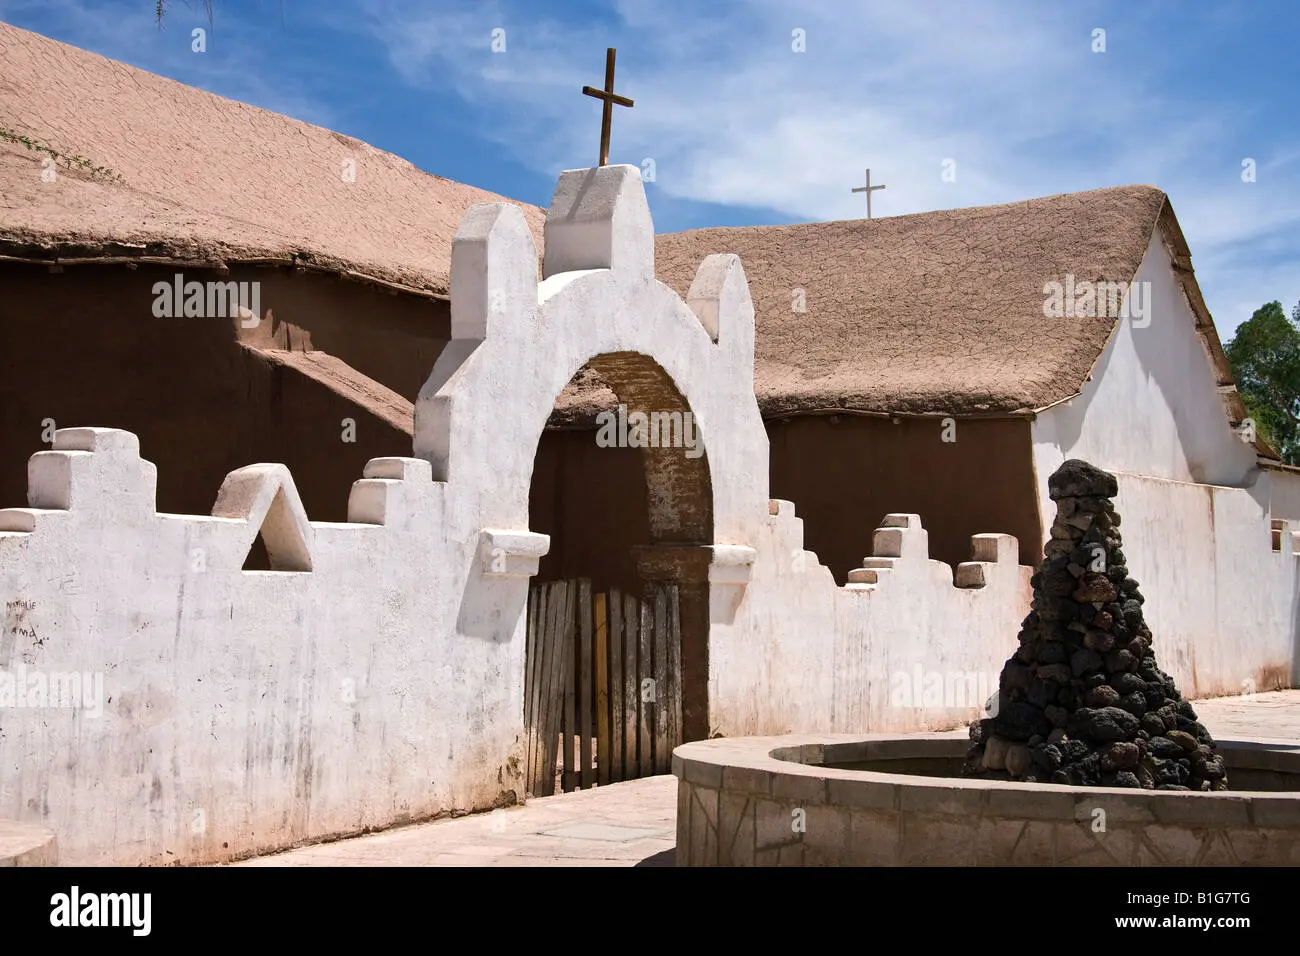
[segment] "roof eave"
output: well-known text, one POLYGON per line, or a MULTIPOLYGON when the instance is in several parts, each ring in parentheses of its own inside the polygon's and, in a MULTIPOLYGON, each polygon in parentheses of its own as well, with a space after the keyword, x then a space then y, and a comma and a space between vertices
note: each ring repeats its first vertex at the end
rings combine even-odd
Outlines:
POLYGON ((29 240, 0 235, 0 261, 45 266, 54 271, 77 265, 126 265, 133 268, 143 265, 159 265, 178 268, 209 269, 227 274, 232 266, 275 267, 291 268, 300 273, 311 272, 375 287, 388 291, 441 301, 450 301, 447 291, 414 286, 360 271, 317 262, 302 255, 226 255, 219 258, 199 258, 173 253, 164 246, 125 243, 121 241, 106 241, 101 245, 52 239, 48 242, 34 243, 29 240))

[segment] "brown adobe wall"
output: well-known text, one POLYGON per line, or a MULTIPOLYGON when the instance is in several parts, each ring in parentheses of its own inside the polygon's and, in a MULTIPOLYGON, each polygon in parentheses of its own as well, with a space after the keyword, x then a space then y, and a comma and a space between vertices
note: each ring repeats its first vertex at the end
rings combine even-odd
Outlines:
POLYGON ((1042 542, 1033 472, 1029 423, 1024 420, 957 420, 953 442, 943 442, 940 419, 900 419, 896 425, 889 418, 845 415, 834 421, 828 416, 810 416, 767 422, 771 455, 771 497, 794 502, 796 515, 805 521, 805 548, 816 552, 821 563, 829 567, 840 585, 872 550, 872 534, 887 513, 917 513, 929 536, 930 558, 954 565, 970 560, 970 536, 981 533, 1007 533, 1018 538, 1021 564, 1036 566, 1041 559, 1042 542))
POLYGON ((414 403, 450 336, 450 307, 447 301, 389 292, 381 288, 310 274, 295 275, 282 270, 259 269, 247 272, 251 279, 261 275, 263 306, 273 309, 276 327, 272 337, 267 324, 238 332, 243 340, 273 348, 325 351, 414 403))
POLYGON ((546 430, 539 443, 530 492, 530 530, 552 536, 550 552, 540 561, 537 582, 590 577, 596 594, 613 586, 633 594, 641 592, 631 548, 651 542, 642 451, 634 448, 599 448, 593 430, 546 430))
MULTIPOLYGON (((843 416, 833 425, 828 417, 805 417, 769 423, 771 497, 793 501, 805 528, 805 547, 815 552, 841 585, 872 549, 872 534, 887 513, 918 513, 929 536, 931 557, 954 565, 970 560, 970 536, 987 532, 1015 534, 1020 544, 1020 562, 1035 567, 1042 557, 1028 422, 1017 420, 958 420, 955 443, 940 442, 940 422, 843 416)), ((552 552, 542 559, 538 581, 590 576, 594 588, 637 586, 629 549, 648 540, 644 477, 638 449, 598 448, 592 430, 547 430, 539 446, 530 501, 530 530, 552 535, 552 552)))
MULTIPOLYGON (((144 456, 159 465, 159 507, 162 511, 207 514, 226 473, 248 464, 271 460, 289 465, 312 520, 345 521, 348 491, 370 457, 412 454, 409 435, 295 371, 275 366, 236 344, 236 336, 273 348, 320 348, 413 401, 448 337, 448 304, 312 274, 236 266, 227 274, 173 267, 71 266, 58 275, 37 266, 2 264, 0 268, 0 363, 0 507, 26 504, 26 460, 41 446, 41 424, 118 426, 138 433, 144 456), (153 284, 171 280, 178 270, 189 280, 261 281, 262 307, 274 311, 274 323, 237 331, 232 320, 152 317, 153 284), (340 421, 347 416, 358 420, 356 443, 342 442, 340 421)), ((805 523, 806 544, 841 582, 870 550, 871 534, 885 513, 916 512, 929 532, 932 558, 956 564, 969 559, 969 535, 992 531, 1017 535, 1023 563, 1037 564, 1040 547, 1027 422, 959 420, 956 443, 939 441, 939 422, 842 416, 835 425, 825 416, 770 422, 772 497, 792 500, 805 523)), ((530 502, 532 530, 553 535, 552 552, 543 560, 538 580, 590 576, 596 588, 637 587, 631 548, 649 541, 644 473, 639 450, 598 448, 591 431, 546 431, 539 445, 530 502)))
POLYGON ((290 468, 311 520, 345 521, 349 490, 370 457, 411 454, 410 435, 318 382, 245 349, 236 342, 235 319, 153 317, 153 283, 171 280, 176 271, 198 281, 261 281, 261 306, 298 329, 288 336, 300 348, 307 329, 314 347, 329 347, 361 369, 416 393, 441 347, 446 327, 446 305, 311 274, 294 275, 280 270, 234 267, 226 277, 211 271, 158 266, 73 265, 56 275, 39 266, 3 263, 0 274, 0 508, 26 505, 28 457, 42 449, 42 419, 53 418, 57 427, 102 426, 126 429, 140 436, 142 456, 158 465, 158 509, 165 512, 209 514, 223 478, 232 470, 257 462, 282 462, 290 468), (342 442, 342 419, 356 419, 356 442, 342 442))

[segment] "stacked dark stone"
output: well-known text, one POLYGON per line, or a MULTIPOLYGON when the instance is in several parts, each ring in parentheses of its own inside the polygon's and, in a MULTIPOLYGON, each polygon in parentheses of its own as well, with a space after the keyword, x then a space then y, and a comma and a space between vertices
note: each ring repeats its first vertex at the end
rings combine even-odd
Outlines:
POLYGON ((1019 649, 1002 670, 994 715, 972 725, 966 775, 1056 784, 1206 791, 1228 789, 1225 768, 1214 741, 1172 679, 1159 668, 1152 651, 1152 635, 1144 620, 1138 583, 1128 575, 1113 499, 1118 490, 1116 477, 1080 460, 1069 460, 1049 480, 1049 494, 1058 509, 1040 571, 1033 576, 1033 608, 1022 624, 1019 649))

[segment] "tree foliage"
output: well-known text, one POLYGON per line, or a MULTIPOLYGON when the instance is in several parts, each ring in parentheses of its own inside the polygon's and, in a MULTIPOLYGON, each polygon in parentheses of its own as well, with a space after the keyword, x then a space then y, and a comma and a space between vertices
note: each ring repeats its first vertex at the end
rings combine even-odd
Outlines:
POLYGON ((1243 401, 1259 435, 1279 452, 1286 464, 1300 464, 1300 357, 1300 303, 1295 307, 1289 319, 1279 301, 1273 301, 1256 310, 1250 319, 1239 326, 1234 337, 1224 348, 1243 401))

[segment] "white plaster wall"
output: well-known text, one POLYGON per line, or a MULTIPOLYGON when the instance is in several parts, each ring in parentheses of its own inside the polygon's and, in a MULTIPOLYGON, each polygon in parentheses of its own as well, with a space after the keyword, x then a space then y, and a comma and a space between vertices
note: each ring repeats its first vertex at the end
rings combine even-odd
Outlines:
MULTIPOLYGON (((43 820, 59 835, 62 861, 71 864, 151 864, 211 860, 459 808, 491 806, 504 792, 516 791, 521 675, 511 633, 482 620, 457 622, 462 603, 492 592, 505 619, 517 614, 526 577, 504 587, 472 574, 473 546, 446 518, 445 486, 431 482, 427 461, 372 460, 354 498, 353 516, 370 523, 307 525, 311 572, 242 572, 242 561, 260 525, 257 510, 247 519, 154 514, 154 466, 140 459, 135 436, 114 430, 63 429, 53 449, 33 456, 29 469, 32 509, 0 511, 0 607, 7 607, 0 657, 6 671, 102 674, 104 698, 98 718, 86 709, 0 709, 0 817, 43 820)), ((262 489, 285 491, 296 519, 302 513, 286 471, 276 466, 260 476, 262 489)))
MULTIPOLYGON (((973 566, 983 567, 984 587, 955 587, 951 567, 928 559, 924 532, 916 516, 907 516, 902 555, 874 586, 838 586, 810 552, 799 558, 803 528, 790 503, 784 502, 759 535, 752 582, 730 624, 719 609, 711 635, 711 724, 725 736, 813 732, 903 732, 950 728, 980 715, 980 708, 950 694, 936 707, 923 696, 896 697, 896 675, 920 673, 924 680, 966 679, 965 687, 994 687, 1002 666, 1017 647, 1017 635, 1031 598, 1030 569, 1016 566, 1017 545, 1010 535, 982 535, 985 556, 999 559, 958 566, 958 583, 973 566)), ((1159 662, 1189 699, 1292 687, 1300 678, 1297 644, 1300 609, 1300 522, 1286 522, 1282 554, 1271 549, 1268 514, 1256 492, 1120 474, 1116 507, 1122 517, 1123 550, 1132 575, 1140 584, 1159 662)), ((877 531, 873 551, 876 556, 898 553, 877 531)), ((714 589, 715 610, 727 606, 728 589, 714 589)))
POLYGON ((1187 696, 1206 697, 1291 686, 1300 675, 1295 664, 1300 565, 1291 545, 1295 523, 1287 523, 1281 552, 1273 552, 1265 497, 1260 491, 1184 483, 1118 473, 1119 493, 1114 503, 1123 520, 1120 528, 1127 565, 1146 599, 1143 612, 1152 631, 1157 658, 1187 696))
POLYGON ((1030 607, 1029 568, 1017 565, 1018 545, 1011 535, 981 535, 981 561, 960 566, 958 581, 973 573, 983 579, 982 587, 955 587, 953 567, 928 558, 927 534, 916 515, 889 516, 902 527, 880 529, 863 548, 876 556, 878 583, 837 586, 829 570, 803 549, 803 524, 791 502, 781 502, 758 530, 753 579, 743 595, 730 588, 713 588, 715 618, 710 637, 710 721, 714 731, 728 736, 801 732, 914 731, 951 728, 980 714, 1007 658, 1016 650, 1020 623, 1030 607), (913 689, 919 672, 922 695, 895 696, 895 682, 902 674, 913 689), (926 680, 953 684, 941 697, 926 699, 926 680), (736 606, 734 619, 728 620, 728 608, 736 606))
POLYGON ((416 506, 408 527, 312 525, 311 573, 242 573, 239 567, 258 527, 238 520, 153 514, 154 473, 128 432, 61 430, 52 451, 34 455, 29 470, 32 503, 51 510, 9 511, 0 518, 8 532, 0 538, 0 597, 33 602, 24 619, 42 640, 6 630, 0 658, 11 674, 20 663, 44 673, 75 671, 102 674, 106 699, 98 719, 83 710, 6 710, 0 749, 7 772, 0 780, 0 814, 24 818, 37 809, 62 838, 63 857, 68 863, 163 862, 222 856, 222 842, 244 849, 281 845, 315 835, 497 797, 477 759, 495 764, 510 748, 507 689, 512 682, 508 655, 486 643, 450 662, 446 641, 409 642, 409 629, 390 626, 396 609, 429 620, 435 633, 451 635, 459 561, 438 560, 416 541, 442 533, 427 500, 442 491, 430 482, 396 483, 385 491, 416 506), (425 723, 402 695, 438 702, 444 717, 492 727, 491 735, 455 755, 442 720, 425 723), (485 695, 467 695, 461 681, 473 677, 491 687, 485 695), (404 576, 423 572, 435 586, 413 590, 404 576), (376 772, 388 785, 383 789, 364 783, 376 772), (383 753, 404 753, 405 760, 379 760, 383 753))
MULTIPOLYGON (((1181 481, 1233 486, 1248 482, 1255 465, 1255 451, 1234 435, 1223 410, 1211 365, 1195 329, 1195 318, 1173 271, 1170 255, 1157 228, 1134 281, 1149 284, 1149 324, 1135 328, 1133 319, 1121 319, 1079 397, 1041 413, 1031 425, 1044 531, 1055 513, 1046 497, 1046 480, 1065 460, 1078 457, 1105 469, 1181 481)), ((1043 320, 1069 324, 1069 318, 1043 320)))
POLYGON ((1300 474, 1272 469, 1262 469, 1262 480, 1269 489, 1269 510, 1272 519, 1300 519, 1300 474))

